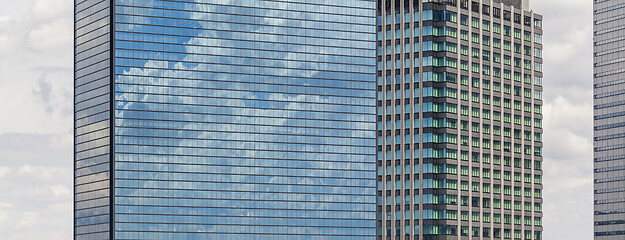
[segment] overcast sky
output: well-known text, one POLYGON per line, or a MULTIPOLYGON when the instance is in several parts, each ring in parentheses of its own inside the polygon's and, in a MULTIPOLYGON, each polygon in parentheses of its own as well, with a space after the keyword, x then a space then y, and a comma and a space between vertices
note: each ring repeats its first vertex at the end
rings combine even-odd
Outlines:
MULTIPOLYGON (((44 239, 53 240, 72 239, 72 91, 73 0, 0 0, 0 94, 0 186, 0 235, 3 239, 20 240, 44 239)), ((532 0, 531 8, 544 15, 544 100, 545 159, 544 194, 544 239, 588 240, 592 238, 592 15, 592 1, 582 0, 532 0)))

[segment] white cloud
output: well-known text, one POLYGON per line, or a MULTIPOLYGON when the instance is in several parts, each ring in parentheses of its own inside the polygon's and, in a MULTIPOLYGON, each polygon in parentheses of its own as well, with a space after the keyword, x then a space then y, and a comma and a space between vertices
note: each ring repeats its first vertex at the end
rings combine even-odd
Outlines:
MULTIPOLYGON (((5 166, 0 166, 0 179, 4 178, 3 177, 7 176, 10 170, 10 168, 5 166)), ((1 204, 0 207, 2 206, 1 204)))
POLYGON ((32 4, 32 14, 39 18, 58 18, 62 15, 72 14, 74 9, 67 6, 69 1, 65 0, 35 0, 32 4))
POLYGON ((49 135, 0 134, 0 163, 7 166, 0 166, 0 235, 10 239, 49 239, 54 240, 71 239, 72 229, 72 159, 71 144, 65 145, 51 142, 60 137, 49 135), (14 144, 7 144, 7 140, 13 140, 14 144))
POLYGON ((593 239, 592 166, 592 16, 592 1, 576 0, 557 0, 541 1, 535 0, 532 5, 532 9, 544 16, 544 89, 545 104, 544 111, 544 152, 545 156, 544 171, 544 239, 563 239, 572 240, 593 239))
POLYGON ((69 196, 73 197, 73 193, 72 190, 65 185, 57 184, 58 185, 47 186, 52 192, 56 197, 69 196))
POLYGON ((67 46, 73 44, 73 26, 72 21, 68 21, 71 19, 61 19, 48 23, 38 26, 27 34, 27 41, 30 47, 36 50, 40 51, 44 51, 50 49, 67 46))
POLYGON ((25 227, 29 227, 34 225, 41 221, 40 216, 40 214, 36 212, 23 212, 21 218, 16 225, 21 228, 25 227))

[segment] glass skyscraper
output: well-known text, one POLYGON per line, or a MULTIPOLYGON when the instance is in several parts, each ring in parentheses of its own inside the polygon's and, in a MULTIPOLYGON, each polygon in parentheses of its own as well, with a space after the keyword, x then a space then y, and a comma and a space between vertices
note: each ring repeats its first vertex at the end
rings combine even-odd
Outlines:
POLYGON ((530 11, 528 0, 485 0, 481 1, 453 0, 381 0, 378 6, 377 34, 378 136, 377 144, 378 240, 412 239, 542 239, 542 160, 542 76, 542 16, 530 11))
POLYGON ((619 240, 625 238, 625 118, 625 103, 624 99, 625 91, 625 1, 621 0, 594 0, 594 7, 594 211, 594 224, 595 240, 619 240))
POLYGON ((376 238, 376 91, 375 28, 376 2, 371 0, 85 0, 75 0, 75 240, 122 239, 230 239, 253 240, 276 239, 371 240, 376 238))

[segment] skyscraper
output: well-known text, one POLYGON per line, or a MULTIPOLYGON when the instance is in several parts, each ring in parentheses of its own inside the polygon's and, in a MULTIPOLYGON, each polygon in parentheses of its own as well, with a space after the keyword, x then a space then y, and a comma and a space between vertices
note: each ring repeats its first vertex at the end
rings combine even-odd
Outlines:
POLYGON ((542 239, 542 104, 542 16, 530 11, 528 1, 510 0, 467 1, 445 0, 417 1, 383 0, 378 4, 378 64, 378 153, 378 239, 542 239))
POLYGON ((625 149, 625 102, 623 98, 625 91, 625 58, 623 58, 625 51, 625 0, 594 0, 594 7, 594 211, 594 224, 595 240, 613 240, 625 238, 625 155, 623 149, 625 149))
POLYGON ((193 0, 175 1, 153 0, 76 0, 75 5, 75 239, 243 239, 330 239, 334 240, 375 239, 376 194, 375 127, 376 107, 375 52, 376 2, 371 0, 318 1, 314 0, 193 0))

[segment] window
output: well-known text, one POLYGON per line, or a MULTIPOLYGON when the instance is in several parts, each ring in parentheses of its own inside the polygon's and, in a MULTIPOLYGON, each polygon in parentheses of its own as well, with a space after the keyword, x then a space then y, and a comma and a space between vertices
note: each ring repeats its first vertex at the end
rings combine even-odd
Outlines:
POLYGON ((480 67, 479 63, 472 63, 471 66, 471 71, 475 73, 479 73, 480 71, 480 67))
POLYGON ((468 31, 464 30, 461 30, 460 33, 460 39, 463 40, 468 41, 468 31))
POLYGON ((538 44, 542 44, 542 35, 537 33, 535 33, 534 36, 534 42, 538 44))
POLYGON ((462 45, 461 44, 461 49, 460 51, 461 55, 468 56, 469 48, 468 46, 462 45))
POLYGON ((471 56, 475 58, 479 58, 480 54, 480 52, 479 48, 472 48, 471 51, 471 56))
POLYGON ((467 211, 461 211, 461 213, 460 220, 463 221, 468 221, 469 219, 469 212, 467 211))
POLYGON ((534 93, 534 98, 538 100, 542 100, 542 92, 538 90, 535 90, 534 93))
POLYGON ((497 82, 493 82, 493 91, 498 92, 502 91, 501 90, 501 83, 497 82))
POLYGON ((462 75, 461 76, 461 85, 468 86, 468 78, 469 80, 468 76, 462 75))
POLYGON ((463 9, 467 10, 468 8, 468 0, 460 0, 460 7, 463 9))
POLYGON ((461 14, 461 17, 460 24, 464 26, 468 26, 468 16, 463 14, 461 14))
POLYGON ((542 49, 538 48, 535 48, 534 51, 534 56, 538 58, 542 58, 542 49))
POLYGON ((542 20, 540 19, 534 19, 534 24, 535 28, 541 29, 542 27, 542 20))
POLYGON ((483 4, 482 7, 482 14, 489 16, 490 16, 490 6, 488 5, 483 4))
POLYGON ((482 20, 482 29, 486 31, 490 31, 490 21, 486 20, 482 20))
MULTIPOLYGON (((469 189, 469 183, 466 181, 461 181, 461 185, 460 187, 462 191, 468 191, 469 189)), ((468 201, 467 199, 467 203, 468 205, 468 201)))
MULTIPOLYGON (((524 60, 524 69, 531 70, 531 60, 524 60)), ((537 64, 536 66, 538 66, 537 64)))
POLYGON ((493 38, 493 47, 499 49, 501 48, 501 40, 498 38, 493 38))
POLYGON ((477 167, 473 167, 472 170, 472 177, 480 177, 480 171, 478 170, 481 170, 477 167))
POLYGON ((479 13, 480 7, 480 6, 479 2, 472 1, 471 4, 471 10, 476 13, 479 13))
POLYGON ((479 22, 479 18, 473 17, 471 22, 471 26, 474 28, 479 28, 480 23, 479 22))
POLYGON ((485 35, 482 38, 482 44, 486 46, 490 46, 490 37, 485 35))
MULTIPOLYGON (((510 66, 511 64, 511 56, 507 55, 504 55, 503 62, 506 65, 510 66)), ((504 75, 506 75, 505 72, 504 75)), ((508 78, 509 80, 509 77, 508 78)))
POLYGON ((480 35, 476 33, 472 33, 472 37, 471 41, 474 43, 480 43, 480 35))
POLYGON ((524 31, 524 40, 530 42, 531 42, 531 32, 529 31, 524 31))
POLYGON ((541 86, 542 86, 542 77, 535 76, 534 79, 534 85, 541 86))
POLYGON ((501 9, 494 7, 493 6, 492 13, 493 17, 499 19, 501 18, 501 9))
POLYGON ((501 179, 501 171, 499 170, 493 170, 493 178, 498 180, 501 179))

